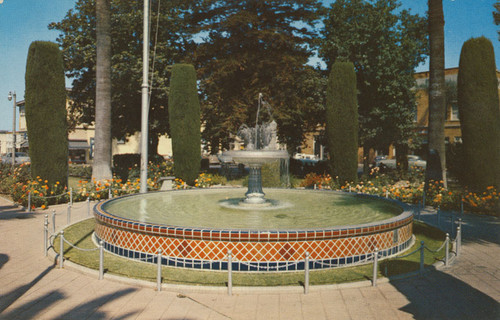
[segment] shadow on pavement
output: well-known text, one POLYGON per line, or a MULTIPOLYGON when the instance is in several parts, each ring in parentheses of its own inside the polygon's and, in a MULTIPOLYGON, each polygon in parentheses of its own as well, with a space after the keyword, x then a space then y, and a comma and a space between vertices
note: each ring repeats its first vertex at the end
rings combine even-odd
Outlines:
POLYGON ((9 256, 5 254, 1 253, 0 254, 0 270, 9 260, 9 256))
POLYGON ((500 230, 500 217, 472 214, 466 214, 460 215, 459 213, 446 211, 447 212, 440 212, 439 217, 436 213, 421 215, 420 220, 439 228, 445 232, 449 233, 451 238, 454 239, 456 234, 456 222, 460 217, 462 220, 462 236, 463 242, 490 242, 500 245, 500 233, 497 231, 500 230))
POLYGON ((31 300, 31 301, 25 303, 21 306, 13 310, 3 314, 0 313, 0 319, 36 319, 38 314, 43 310, 48 308, 56 302, 65 298, 64 294, 57 290, 54 290, 45 295, 42 299, 31 300))
POLYGON ((11 205, 2 205, 4 206, 0 206, 0 220, 19 219, 29 219, 34 218, 34 217, 33 213, 30 213, 26 212, 24 208, 22 207, 11 205))
POLYGON ((54 265, 48 267, 34 279, 30 282, 15 289, 8 293, 4 295, 0 296, 0 313, 10 306, 12 304, 23 295, 31 288, 35 285, 54 268, 54 265))
POLYGON ((500 303, 494 299, 466 283, 447 274, 439 271, 431 271, 420 277, 405 280, 391 281, 391 284, 411 302, 399 310, 412 314, 417 319, 499 319, 500 315, 500 303))
MULTIPOLYGON (((82 304, 77 307, 57 316, 58 319, 109 319, 111 315, 108 315, 95 309, 111 301, 120 297, 134 292, 136 289, 129 288, 121 290, 93 299, 82 304)), ((29 301, 7 313, 0 314, 0 319, 37 319, 42 311, 48 309, 53 305, 66 298, 64 294, 58 290, 54 290, 37 299, 29 301)), ((130 313, 117 317, 112 319, 125 319, 130 317, 135 313, 130 313)))

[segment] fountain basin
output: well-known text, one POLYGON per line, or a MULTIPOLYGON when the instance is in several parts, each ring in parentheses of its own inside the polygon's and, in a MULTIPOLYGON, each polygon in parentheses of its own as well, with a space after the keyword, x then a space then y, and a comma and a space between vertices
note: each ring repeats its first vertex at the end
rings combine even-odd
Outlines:
POLYGON ((229 151, 224 151, 223 155, 226 159, 230 158, 236 162, 251 165, 262 165, 266 163, 275 161, 279 159, 288 159, 290 154, 285 150, 233 150, 229 151))
MULTIPOLYGON (((262 225, 251 228, 236 224, 223 227, 204 227, 191 220, 182 225, 169 224, 170 219, 164 223, 148 222, 149 218, 127 218, 126 209, 117 213, 111 213, 106 209, 113 204, 132 199, 140 200, 145 195, 136 195, 113 199, 97 204, 94 208, 96 223, 95 235, 98 240, 102 240, 107 251, 126 257, 156 263, 156 256, 158 249, 162 249, 162 264, 178 267, 211 270, 226 270, 228 249, 232 252, 232 270, 237 271, 291 271, 304 269, 304 260, 306 252, 310 255, 310 269, 324 269, 366 263, 372 260, 374 248, 378 248, 381 257, 388 257, 400 253, 411 246, 413 214, 402 205, 372 197, 331 192, 295 190, 289 190, 295 198, 300 192, 309 195, 339 195, 343 199, 368 200, 381 201, 400 208, 400 213, 392 217, 367 223, 333 226, 326 225, 327 221, 320 221, 318 225, 303 223, 294 227, 294 217, 282 227, 274 226, 272 222, 264 221, 262 225)), ((162 197, 177 196, 192 196, 197 199, 203 192, 227 194, 228 189, 220 189, 216 191, 206 190, 160 192, 155 194, 162 197)), ((266 209, 264 214, 279 216, 285 214, 266 209)), ((285 207, 283 212, 293 212, 293 210, 285 207)), ((253 213, 245 211, 246 216, 253 213)), ((203 211, 196 214, 203 216, 203 211)), ((236 216, 236 221, 242 220, 236 216)), ((207 221, 214 220, 208 217, 207 221)))

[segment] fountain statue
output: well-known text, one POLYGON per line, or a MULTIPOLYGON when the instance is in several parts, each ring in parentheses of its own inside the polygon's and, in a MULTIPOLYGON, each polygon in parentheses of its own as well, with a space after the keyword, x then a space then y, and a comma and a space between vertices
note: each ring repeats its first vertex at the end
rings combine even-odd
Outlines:
POLYGON ((245 194, 246 198, 239 204, 245 206, 268 206, 272 203, 266 200, 262 188, 261 167, 266 163, 282 159, 288 159, 289 156, 287 150, 278 150, 276 140, 277 123, 273 120, 269 104, 263 100, 261 92, 258 98, 258 104, 255 127, 251 128, 246 125, 242 125, 239 130, 237 135, 242 138, 246 146, 245 150, 235 150, 225 151, 222 156, 226 159, 231 159, 235 162, 247 165, 249 168, 248 190, 245 194), (259 123, 259 117, 261 106, 265 106, 271 121, 259 123))

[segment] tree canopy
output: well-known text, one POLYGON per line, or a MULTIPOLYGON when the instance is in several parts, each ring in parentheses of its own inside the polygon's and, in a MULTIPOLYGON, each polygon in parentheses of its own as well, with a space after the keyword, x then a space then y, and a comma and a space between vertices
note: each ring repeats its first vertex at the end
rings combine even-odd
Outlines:
POLYGON ((329 67, 336 61, 351 61, 354 65, 357 77, 360 131, 359 136, 361 145, 383 149, 393 143, 406 145, 414 139, 413 123, 415 108, 415 95, 412 89, 416 83, 413 77, 415 67, 425 60, 427 49, 427 34, 421 30, 426 30, 426 19, 412 13, 408 10, 400 10, 400 2, 396 0, 337 0, 330 7, 324 22, 325 26, 319 52, 329 67))
MULTIPOLYGON (((112 75, 112 137, 123 138, 140 130, 142 66, 142 1, 111 0, 112 75)), ((77 0, 74 9, 70 9, 63 20, 49 25, 49 29, 57 30, 61 32, 57 40, 62 49, 65 62, 66 75, 73 79, 71 92, 69 93, 72 104, 69 112, 74 116, 72 126, 75 122, 92 124, 95 116, 96 62, 96 13, 95 0, 77 0)), ((152 0, 151 7, 151 59, 150 63, 153 79, 149 118, 151 139, 168 132, 167 90, 169 78, 169 66, 183 59, 189 36, 187 31, 188 21, 185 17, 190 1, 181 0, 165 1, 152 0), (159 11, 161 13, 157 21, 159 11)))
POLYGON ((280 141, 286 143, 290 151, 301 145, 304 134, 314 122, 312 117, 317 110, 323 109, 322 92, 326 83, 316 70, 306 64, 313 53, 313 47, 316 36, 314 26, 320 16, 322 7, 319 1, 304 0, 264 1, 241 0, 237 1, 220 0, 222 1, 203 1, 194 9, 193 22, 199 26, 198 30, 204 37, 194 53, 193 59, 199 71, 200 87, 203 97, 202 116, 204 127, 203 136, 213 153, 218 151, 219 146, 228 147, 230 142, 230 134, 235 134, 242 123, 254 123, 257 106, 258 94, 263 93, 264 99, 273 107, 273 116, 278 124, 278 136, 280 141))

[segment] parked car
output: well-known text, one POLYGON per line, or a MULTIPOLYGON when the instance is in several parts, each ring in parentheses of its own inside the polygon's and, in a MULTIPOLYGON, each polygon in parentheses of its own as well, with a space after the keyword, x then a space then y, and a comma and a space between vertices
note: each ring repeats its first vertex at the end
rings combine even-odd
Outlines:
MULTIPOLYGON (((380 167, 391 169, 396 169, 396 159, 386 159, 386 157, 382 155, 380 159, 375 158, 375 166, 380 167)), ((408 164, 409 168, 416 167, 417 167, 425 169, 426 167, 426 161, 421 159, 419 156, 413 155, 408 155, 408 164)))
POLYGON ((414 167, 426 168, 426 161, 422 159, 418 156, 414 155, 408 155, 409 168, 414 167))
MULTIPOLYGON (((26 162, 30 162, 30 158, 28 154, 24 152, 16 152, 15 155, 15 164, 21 164, 26 162)), ((7 163, 11 164, 12 162, 12 154, 10 153, 8 153, 2 156, 2 163, 7 163)))

